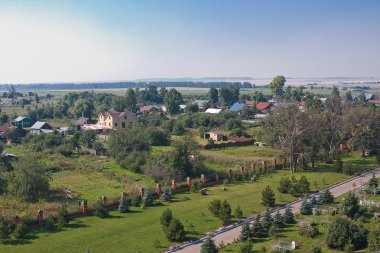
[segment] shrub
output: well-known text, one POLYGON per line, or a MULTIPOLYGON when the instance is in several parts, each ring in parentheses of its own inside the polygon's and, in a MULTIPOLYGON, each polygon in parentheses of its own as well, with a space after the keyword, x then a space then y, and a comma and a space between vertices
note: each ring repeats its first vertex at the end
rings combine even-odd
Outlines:
POLYGON ((376 227, 376 228, 370 231, 368 237, 368 246, 369 250, 373 252, 377 252, 380 251, 380 227, 376 227))
POLYGON ((68 224, 70 220, 70 216, 65 206, 62 205, 58 208, 57 213, 57 222, 60 226, 64 226, 68 224))
POLYGON ((312 253, 322 253, 322 250, 320 245, 313 245, 312 248, 312 253))
POLYGON ((95 205, 95 215, 101 218, 105 218, 109 216, 108 210, 106 208, 102 201, 103 200, 98 200, 95 205))
POLYGON ((28 232, 29 232, 29 228, 28 227, 25 223, 21 222, 19 222, 16 226, 16 227, 13 233, 16 238, 25 238, 28 232))
POLYGON ((239 249, 239 253, 251 253, 253 252, 252 248, 252 244, 250 242, 246 242, 242 244, 241 245, 239 249))
POLYGON ((0 216, 0 243, 6 243, 8 240, 11 233, 11 225, 9 221, 2 216, 0 216))
POLYGON ((168 208, 162 213, 160 221, 161 225, 165 228, 169 227, 170 223, 173 218, 172 211, 168 208))
POLYGON ((342 172, 343 165, 343 161, 342 163, 340 156, 338 155, 334 164, 334 166, 335 172, 340 173, 342 172))
POLYGON ((367 242, 367 230, 361 225, 356 223, 349 219, 344 217, 339 216, 334 218, 334 220, 330 224, 326 236, 326 243, 330 248, 344 250, 347 245, 352 243, 355 249, 359 249, 366 246, 367 242))
POLYGON ((141 198, 139 194, 133 194, 131 198, 131 204, 132 206, 139 207, 141 204, 141 198))
POLYGON ((319 230, 317 224, 315 222, 311 222, 311 223, 305 225, 301 225, 299 228, 299 234, 307 237, 312 238, 318 235, 319 234, 319 230))
POLYGON ((185 232, 183 224, 178 219, 174 218, 170 221, 170 222, 169 226, 166 228, 166 232, 167 238, 171 241, 180 241, 184 240, 185 236, 185 232))
POLYGON ((55 221, 53 216, 51 215, 49 215, 46 220, 45 222, 45 226, 48 231, 53 231, 55 228, 55 221))
POLYGON ((353 218, 356 213, 358 213, 360 208, 358 199, 353 192, 349 192, 347 196, 344 198, 342 200, 340 204, 339 211, 342 214, 347 216, 351 218, 353 218))

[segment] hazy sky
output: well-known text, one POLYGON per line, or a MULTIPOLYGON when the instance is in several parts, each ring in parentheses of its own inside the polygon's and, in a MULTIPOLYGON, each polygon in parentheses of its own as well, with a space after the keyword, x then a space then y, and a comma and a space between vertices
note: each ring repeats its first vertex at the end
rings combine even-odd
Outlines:
POLYGON ((0 83, 13 83, 129 80, 138 78, 175 77, 236 76, 269 77, 279 74, 289 77, 380 76, 380 0, 260 0, 162 0, 98 1, 92 0, 32 1, 0 0, 0 83))

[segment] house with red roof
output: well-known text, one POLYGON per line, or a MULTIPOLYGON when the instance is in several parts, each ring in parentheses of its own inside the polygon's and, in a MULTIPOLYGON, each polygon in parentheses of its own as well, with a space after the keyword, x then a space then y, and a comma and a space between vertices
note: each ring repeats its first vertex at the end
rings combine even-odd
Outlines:
POLYGON ((269 111, 273 104, 269 102, 260 102, 256 105, 256 109, 262 113, 264 114, 269 112, 269 111))

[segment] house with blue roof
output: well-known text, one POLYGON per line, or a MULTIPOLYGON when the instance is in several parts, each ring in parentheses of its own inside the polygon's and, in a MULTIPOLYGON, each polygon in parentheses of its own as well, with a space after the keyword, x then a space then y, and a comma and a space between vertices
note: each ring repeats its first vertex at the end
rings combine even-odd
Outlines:
POLYGON ((242 111, 245 106, 245 104, 241 103, 234 103, 230 108, 229 110, 234 112, 238 112, 242 111))

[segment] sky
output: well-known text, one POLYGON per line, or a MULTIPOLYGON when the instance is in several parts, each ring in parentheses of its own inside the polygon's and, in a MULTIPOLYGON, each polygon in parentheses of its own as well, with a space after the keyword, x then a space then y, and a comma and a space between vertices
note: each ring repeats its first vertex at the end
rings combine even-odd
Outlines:
POLYGON ((174 0, 127 0, 123 1, 109 0, 99 1, 91 0, 36 0, 30 1, 0 0, 0 83, 80 82, 132 80, 146 78, 210 77, 247 76, 255 78, 269 78, 279 74, 290 77, 380 77, 380 1, 376 0, 174 0))

